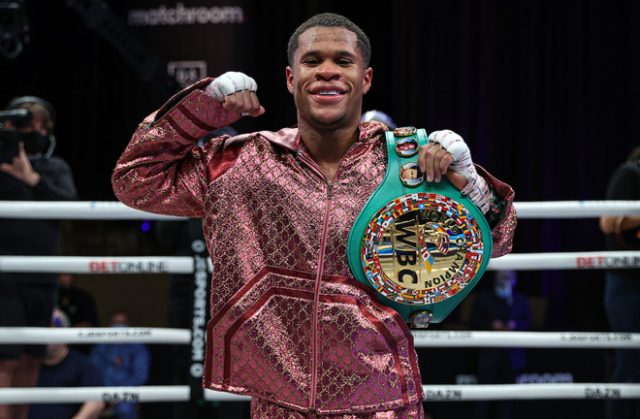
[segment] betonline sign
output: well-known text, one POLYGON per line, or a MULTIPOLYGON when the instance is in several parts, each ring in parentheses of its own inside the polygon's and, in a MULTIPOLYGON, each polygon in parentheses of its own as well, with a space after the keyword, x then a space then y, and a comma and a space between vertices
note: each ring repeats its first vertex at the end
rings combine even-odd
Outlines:
POLYGON ((182 3, 178 3, 173 6, 169 6, 161 5, 155 8, 131 10, 128 13, 128 22, 129 26, 163 26, 209 24, 238 23, 244 23, 244 12, 242 8, 238 6, 193 7, 185 7, 182 3))

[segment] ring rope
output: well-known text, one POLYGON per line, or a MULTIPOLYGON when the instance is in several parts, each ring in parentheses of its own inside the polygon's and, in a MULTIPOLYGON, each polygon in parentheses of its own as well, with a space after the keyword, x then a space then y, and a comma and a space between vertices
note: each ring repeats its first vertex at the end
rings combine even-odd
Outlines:
MULTIPOLYGON (((451 385, 423 385, 426 401, 468 401, 491 400, 572 399, 631 399, 640 398, 640 384, 602 383, 536 383, 531 384, 451 385)), ((143 402, 173 402, 190 400, 190 386, 142 386, 140 387, 87 387, 67 388, 61 387, 39 388, 0 388, 0 404, 32 403, 77 403, 89 400, 100 400, 111 403, 128 401, 143 402)), ((205 400, 214 401, 248 401, 251 397, 214 391, 206 389, 205 400)))
MULTIPOLYGON (((59 256, 0 256, 0 272, 38 272, 56 273, 60 272, 75 273, 127 274, 138 273, 194 273, 194 260, 190 257, 159 257, 155 256, 143 257, 97 257, 59 256)), ((519 253, 513 253, 489 261, 488 270, 559 270, 582 269, 630 269, 640 267, 640 251, 598 251, 592 252, 519 253)), ((211 270, 210 260, 207 261, 211 270)))
POLYGON ((39 344, 60 343, 79 344, 102 343, 142 343, 165 344, 188 344, 191 340, 191 332, 187 329, 153 328, 122 327, 114 328, 58 328, 36 327, 0 327, 0 344, 39 344))
MULTIPOLYGON (((640 334, 636 333, 574 332, 541 332, 459 331, 412 331, 415 347, 515 347, 538 348, 640 348, 640 334)), ((94 343, 143 343, 166 344, 187 344, 191 342, 191 331, 187 329, 137 328, 76 328, 0 327, 0 344, 36 344, 59 343, 81 344, 94 343)))
MULTIPOLYGON (((158 220, 180 220, 186 218, 155 214, 130 208, 117 201, 90 201, 70 202, 48 201, 2 201, 0 205, 0 218, 61 219, 71 219, 128 220, 135 219, 158 220)), ((604 215, 636 215, 640 213, 640 201, 603 201, 593 200, 595 201, 514 202, 519 219, 530 218, 594 218, 604 215)))
POLYGON ((543 348, 640 348, 640 333, 572 332, 521 332, 512 331, 508 332, 498 331, 412 331, 415 347, 510 347, 543 348))

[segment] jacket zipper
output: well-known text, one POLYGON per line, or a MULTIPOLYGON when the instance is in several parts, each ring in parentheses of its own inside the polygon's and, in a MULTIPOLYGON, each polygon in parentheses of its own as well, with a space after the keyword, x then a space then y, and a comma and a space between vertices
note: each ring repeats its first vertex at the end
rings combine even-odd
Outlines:
POLYGON ((354 143, 345 154, 340 161, 332 183, 327 182, 326 178, 318 168, 316 163, 304 154, 300 154, 301 160, 323 179, 327 185, 327 203, 323 223, 318 264, 318 269, 314 286, 314 300, 312 320, 312 337, 313 341, 312 350, 312 377, 309 412, 312 416, 316 414, 317 358, 318 352, 317 329, 319 298, 319 292, 320 284, 324 269, 324 263, 329 216, 331 208, 331 204, 333 184, 337 181, 342 162, 346 156, 350 154, 356 143, 354 143))
POLYGON ((324 269, 324 263, 329 216, 331 206, 332 184, 328 184, 327 197, 327 205, 324 218, 321 240, 318 271, 314 287, 314 301, 312 327, 313 342, 312 353, 312 375, 310 409, 311 413, 315 414, 316 408, 317 367, 318 361, 318 327, 319 293, 320 284, 324 269))

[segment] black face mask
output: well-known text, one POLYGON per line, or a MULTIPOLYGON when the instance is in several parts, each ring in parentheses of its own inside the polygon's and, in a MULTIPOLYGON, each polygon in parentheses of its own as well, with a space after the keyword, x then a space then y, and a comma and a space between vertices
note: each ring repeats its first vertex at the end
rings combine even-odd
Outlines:
POLYGON ((20 133, 20 139, 24 145, 25 151, 28 155, 41 154, 46 153, 49 148, 51 144, 50 138, 49 136, 45 136, 37 132, 33 132, 29 133, 20 133))

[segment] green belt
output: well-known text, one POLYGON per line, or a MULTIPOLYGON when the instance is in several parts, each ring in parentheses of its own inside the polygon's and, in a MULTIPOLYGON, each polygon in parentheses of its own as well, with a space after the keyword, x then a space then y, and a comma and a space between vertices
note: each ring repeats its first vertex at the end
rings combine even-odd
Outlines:
POLYGON ((348 260, 351 271, 356 279, 376 290, 379 301, 397 311, 414 328, 426 328, 430 322, 440 323, 457 306, 476 284, 487 267, 492 251, 491 230, 482 212, 444 177, 437 183, 427 182, 418 167, 418 149, 428 143, 426 130, 404 127, 386 133, 388 160, 387 170, 383 180, 365 205, 353 226, 348 241, 348 260))

